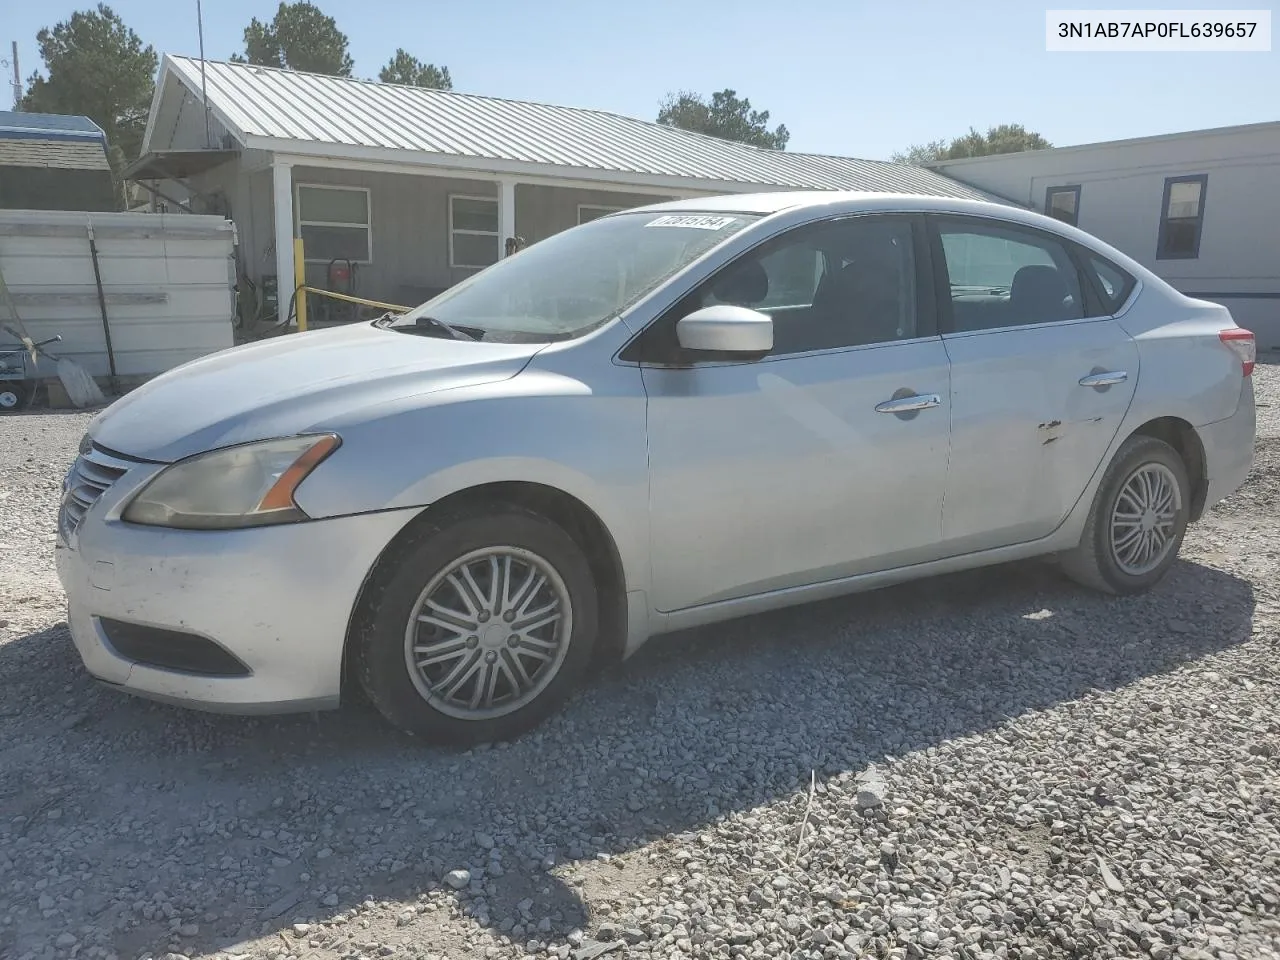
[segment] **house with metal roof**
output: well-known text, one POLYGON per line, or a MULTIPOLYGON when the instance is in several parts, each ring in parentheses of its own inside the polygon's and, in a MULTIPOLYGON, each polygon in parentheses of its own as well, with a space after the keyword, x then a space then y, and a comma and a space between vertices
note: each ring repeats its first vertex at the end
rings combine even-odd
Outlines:
POLYGON ((116 198, 104 131, 87 117, 4 111, 0 111, 0 209, 111 211, 117 208, 116 198))
POLYGON ((503 99, 168 55, 163 60, 140 157, 125 174, 154 191, 159 203, 231 217, 238 227, 241 282, 262 290, 283 277, 278 309, 285 315, 294 281, 293 238, 302 238, 308 286, 353 286, 356 295, 405 305, 419 302, 503 257, 513 237, 531 243, 610 211, 674 198, 780 189, 844 189, 990 199, 991 195, 933 171, 893 163, 765 150, 601 111, 503 99))

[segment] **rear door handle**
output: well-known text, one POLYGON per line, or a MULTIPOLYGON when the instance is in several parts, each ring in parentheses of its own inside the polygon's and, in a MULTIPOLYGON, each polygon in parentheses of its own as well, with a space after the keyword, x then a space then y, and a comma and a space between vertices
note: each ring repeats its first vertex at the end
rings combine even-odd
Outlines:
POLYGON ((1079 380, 1079 385, 1087 387, 1097 387, 1115 385, 1126 381, 1128 377, 1127 371, 1111 371, 1087 375, 1079 380))
POLYGON ((876 412, 894 414, 921 410, 936 407, 942 403, 939 395, 916 395, 894 399, 880 403, 875 408, 876 412))

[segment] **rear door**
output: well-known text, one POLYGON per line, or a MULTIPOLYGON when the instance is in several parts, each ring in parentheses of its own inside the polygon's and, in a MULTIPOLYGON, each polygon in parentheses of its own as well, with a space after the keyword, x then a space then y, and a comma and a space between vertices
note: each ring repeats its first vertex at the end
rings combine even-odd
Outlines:
POLYGON ((942 533, 949 555, 1029 541, 1048 535, 1065 519, 1101 462, 1133 398, 1138 375, 1138 349, 1127 333, 1102 308, 1066 243, 1051 233, 983 218, 930 217, 935 262, 940 265, 939 300, 944 343, 952 369, 952 440, 942 533))

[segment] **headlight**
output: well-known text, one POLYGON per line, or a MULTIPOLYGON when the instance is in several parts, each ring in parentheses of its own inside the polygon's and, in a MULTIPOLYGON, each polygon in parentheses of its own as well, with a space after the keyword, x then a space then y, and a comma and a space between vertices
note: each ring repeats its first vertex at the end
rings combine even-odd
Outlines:
POLYGON ((165 468, 138 493, 122 514, 126 522, 189 529, 225 529, 291 522, 307 518, 294 501, 295 488, 340 444, 339 436, 328 434, 293 437, 245 444, 198 455, 165 468))

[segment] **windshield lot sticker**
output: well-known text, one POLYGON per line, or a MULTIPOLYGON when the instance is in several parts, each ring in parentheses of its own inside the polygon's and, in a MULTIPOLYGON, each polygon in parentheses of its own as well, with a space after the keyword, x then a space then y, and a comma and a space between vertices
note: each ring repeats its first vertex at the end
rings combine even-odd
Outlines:
POLYGON ((665 215, 647 223, 645 227, 678 227, 707 230, 720 230, 736 222, 736 217, 697 215, 665 215))

